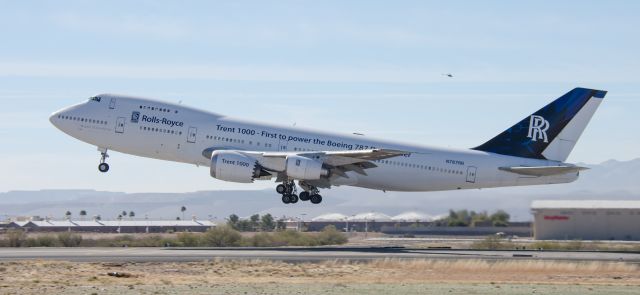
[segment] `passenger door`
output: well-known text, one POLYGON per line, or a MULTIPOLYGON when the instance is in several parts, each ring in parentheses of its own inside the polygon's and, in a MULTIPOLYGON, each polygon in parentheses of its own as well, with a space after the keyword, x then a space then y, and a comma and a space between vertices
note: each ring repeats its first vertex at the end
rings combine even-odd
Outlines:
POLYGON ((189 127, 187 137, 187 142, 191 143, 195 143, 196 141, 197 132, 197 128, 195 127, 189 127))
POLYGON ((469 166, 467 170, 467 174, 466 181, 470 183, 475 183, 477 170, 477 167, 471 166, 469 166))
POLYGON ((115 109, 116 105, 116 98, 111 98, 110 101, 109 105, 109 109, 115 109))
POLYGON ((118 117, 116 122, 115 131, 117 133, 124 133, 124 129, 125 121, 126 119, 123 117, 118 117))

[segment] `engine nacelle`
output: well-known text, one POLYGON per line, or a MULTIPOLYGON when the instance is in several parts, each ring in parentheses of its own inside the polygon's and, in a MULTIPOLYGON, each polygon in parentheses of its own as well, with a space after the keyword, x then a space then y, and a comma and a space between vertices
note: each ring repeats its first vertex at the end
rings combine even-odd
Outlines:
POLYGON ((211 156, 210 175, 215 178, 218 179, 231 182, 245 183, 249 183, 253 182, 255 178, 260 177, 260 173, 261 169, 258 165, 256 160, 250 157, 234 151, 214 151, 211 156))
POLYGON ((322 162, 309 158, 296 155, 291 155, 286 157, 286 173, 289 177, 302 180, 316 180, 321 178, 321 176, 328 176, 328 170, 322 167, 322 162))

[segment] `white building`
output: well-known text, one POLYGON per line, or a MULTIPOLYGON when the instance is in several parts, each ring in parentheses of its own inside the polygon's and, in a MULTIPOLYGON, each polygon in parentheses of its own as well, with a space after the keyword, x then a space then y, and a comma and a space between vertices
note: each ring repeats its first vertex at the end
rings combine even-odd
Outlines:
POLYGON ((391 221, 391 217, 385 214, 378 212, 368 212, 364 213, 360 213, 348 218, 349 221, 360 221, 364 222, 365 221, 386 222, 391 221))
POLYGON ((432 217, 426 214, 418 212, 405 212, 398 215, 391 217, 391 220, 401 222, 426 222, 431 221, 434 219, 432 217))
POLYGON ((328 213, 312 218, 311 221, 316 222, 328 222, 345 221, 347 218, 347 216, 339 213, 328 213))
POLYGON ((534 238, 543 240, 550 239, 572 240, 576 239, 583 240, 640 240, 640 201, 623 201, 569 200, 565 201, 557 200, 544 200, 540 201, 533 201, 531 207, 534 218, 534 238))

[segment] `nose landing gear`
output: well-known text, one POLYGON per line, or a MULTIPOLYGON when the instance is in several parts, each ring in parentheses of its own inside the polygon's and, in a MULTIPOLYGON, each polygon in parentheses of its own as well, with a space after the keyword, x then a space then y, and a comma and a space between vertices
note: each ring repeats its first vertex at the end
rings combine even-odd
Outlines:
POLYGON ((294 181, 290 180, 277 185, 276 188, 276 192, 282 195, 282 202, 286 204, 294 204, 299 201, 310 201, 314 204, 318 204, 322 202, 322 198, 319 194, 318 189, 314 187, 306 185, 301 185, 305 190, 299 193, 299 197, 296 193, 297 189, 294 181))
POLYGON ((106 158, 108 158, 107 149, 103 149, 99 148, 100 153, 101 151, 101 156, 100 163, 98 166, 98 170, 103 173, 106 173, 108 170, 109 172, 109 164, 106 163, 106 158))

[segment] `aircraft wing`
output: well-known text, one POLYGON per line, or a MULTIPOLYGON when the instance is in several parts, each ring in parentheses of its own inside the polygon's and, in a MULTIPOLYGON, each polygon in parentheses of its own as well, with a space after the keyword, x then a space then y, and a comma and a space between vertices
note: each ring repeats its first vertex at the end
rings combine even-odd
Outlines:
POLYGON ((389 149, 371 149, 367 150, 359 150, 337 151, 311 152, 278 152, 270 153, 268 152, 261 154, 265 157, 279 157, 286 158, 286 156, 293 154, 313 158, 317 158, 322 159, 324 164, 335 167, 340 166, 364 162, 374 161, 393 157, 403 155, 410 154, 409 152, 389 149))
MULTIPOLYGON (((287 157, 293 155, 305 157, 320 161, 331 171, 331 175, 328 179, 324 179, 307 181, 317 187, 326 188, 331 186, 332 181, 340 177, 349 178, 346 173, 352 171, 361 175, 367 175, 365 170, 378 167, 373 161, 411 154, 410 152, 390 149, 369 149, 365 150, 325 151, 301 152, 287 152, 257 151, 234 150, 240 153, 256 158, 260 165, 269 171, 277 173, 277 181, 283 181, 288 178, 285 167, 287 157)), ((222 149, 229 150, 234 149, 220 148, 210 148, 202 152, 204 157, 210 158, 213 151, 222 149)))
POLYGON ((539 167, 499 167, 500 170, 506 171, 522 175, 533 176, 548 176, 557 175, 580 171, 590 169, 586 167, 572 166, 541 166, 539 167))
MULTIPOLYGON (((364 170, 378 167, 373 161, 390 158, 398 156, 410 154, 409 152, 389 149, 370 149, 366 150, 329 151, 309 152, 260 152, 261 156, 265 159, 265 163, 274 162, 285 162, 288 155, 296 155, 319 160, 330 169, 331 175, 329 179, 325 179, 306 181, 318 187, 325 188, 331 187, 332 180, 340 177, 349 178, 347 172, 352 171, 361 175, 368 175, 364 170)), ((277 181, 284 181, 287 177, 286 172, 282 170, 278 175, 277 181)))

